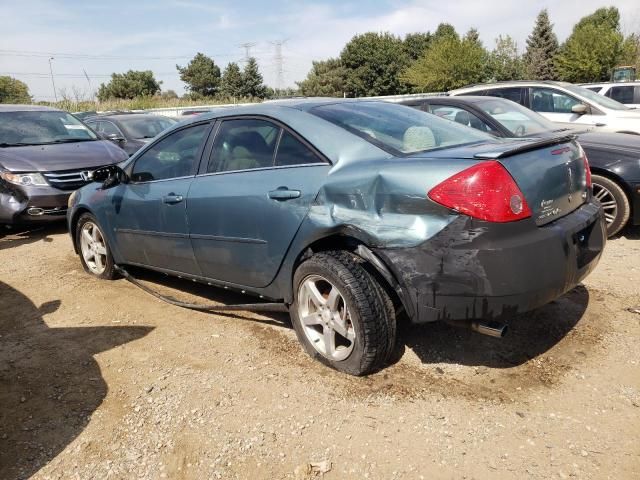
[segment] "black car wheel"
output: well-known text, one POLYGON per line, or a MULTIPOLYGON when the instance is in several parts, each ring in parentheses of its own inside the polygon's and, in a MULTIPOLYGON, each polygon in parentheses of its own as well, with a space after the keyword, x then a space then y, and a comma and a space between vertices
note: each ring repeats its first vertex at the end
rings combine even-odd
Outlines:
POLYGON ((340 371, 353 375, 364 375, 382 367, 389 355, 395 342, 395 318, 388 297, 381 294, 383 289, 373 275, 366 271, 359 257, 344 251, 334 251, 315 254, 300 265, 294 274, 294 303, 290 309, 293 325, 299 340, 311 357, 340 371))
POLYGON ((593 192, 594 198, 600 202, 604 211, 607 228, 607 233, 608 237, 612 237, 622 229, 628 221, 630 216, 630 206, 628 198, 623 189, 615 182, 606 177, 596 175, 592 175, 593 192))
POLYGON ((79 249, 81 262, 85 271, 101 279, 112 279, 116 278, 115 265, 106 239, 94 216, 88 213, 84 213, 80 218, 77 224, 75 233, 76 243, 79 249))

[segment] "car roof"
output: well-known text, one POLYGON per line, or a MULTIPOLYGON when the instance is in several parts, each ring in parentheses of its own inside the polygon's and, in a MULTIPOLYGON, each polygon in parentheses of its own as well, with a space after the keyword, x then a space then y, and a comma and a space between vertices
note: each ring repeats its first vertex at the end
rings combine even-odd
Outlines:
POLYGON ((435 96, 426 98, 416 99, 417 100, 407 99, 406 101, 396 102, 404 105, 422 103, 432 103, 436 104, 440 103, 445 104, 451 104, 455 103, 462 104, 473 104, 488 99, 501 98, 499 97, 492 97, 476 95, 466 95, 464 96, 435 96))
MULTIPOLYGON (((116 114, 102 114, 92 115, 89 117, 85 118, 85 121, 91 120, 106 119, 110 119, 117 120, 131 118, 151 118, 158 117, 158 115, 154 115, 143 113, 132 114, 126 113, 120 113, 116 114)), ((168 118, 167 116, 163 118, 168 118)))
POLYGON ((587 83, 583 83, 577 84, 580 86, 589 87, 593 87, 616 86, 640 86, 640 81, 630 81, 628 82, 603 82, 587 83))
POLYGON ((450 91, 450 93, 457 93, 465 91, 470 91, 490 88, 511 87, 526 86, 549 85, 564 87, 571 85, 569 82, 565 82, 545 80, 541 81, 531 80, 519 80, 517 81, 503 81, 499 82, 475 84, 456 89, 450 91))
POLYGON ((63 111, 59 109, 46 106, 36 105, 14 104, 0 104, 0 112, 12 112, 35 111, 63 111))

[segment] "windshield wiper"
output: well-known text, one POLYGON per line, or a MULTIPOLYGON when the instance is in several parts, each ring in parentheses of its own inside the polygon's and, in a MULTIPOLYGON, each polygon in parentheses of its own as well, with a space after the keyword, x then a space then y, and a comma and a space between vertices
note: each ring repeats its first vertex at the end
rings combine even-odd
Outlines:
POLYGON ((0 142, 0 148, 14 147, 19 146, 30 146, 37 145, 39 144, 29 143, 14 143, 0 142))
POLYGON ((73 143, 91 141, 95 141, 95 139, 60 139, 50 142, 46 144, 50 144, 69 143, 73 143))

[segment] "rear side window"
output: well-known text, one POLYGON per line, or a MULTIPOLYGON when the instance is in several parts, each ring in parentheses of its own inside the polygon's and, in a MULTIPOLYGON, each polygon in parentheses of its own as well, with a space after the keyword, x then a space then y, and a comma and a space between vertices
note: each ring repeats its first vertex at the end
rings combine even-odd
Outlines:
POLYGON ((274 155, 280 128, 272 123, 264 120, 256 119, 234 119, 223 121, 216 136, 215 144, 210 156, 207 168, 207 173, 245 170, 272 167, 274 163, 274 155))
POLYGON ((430 112, 437 116, 481 131, 489 133, 493 131, 491 127, 473 113, 459 107, 449 105, 439 104, 437 105, 429 105, 430 112))
POLYGON ((504 98, 513 101, 522 105, 523 101, 522 95, 523 89, 521 88, 500 88, 498 89, 492 89, 485 91, 484 95, 489 96, 504 98))
POLYGON ((563 92, 554 89, 544 88, 532 88, 531 93, 531 109, 537 112, 556 113, 572 113, 572 107, 581 103, 579 100, 563 92))
POLYGON ((323 162, 311 150, 293 135, 287 131, 283 131, 278 147, 275 164, 277 166, 288 166, 310 164, 323 162))
POLYGON ((631 86, 612 86, 607 93, 607 96, 621 103, 626 104, 630 104, 634 103, 634 89, 637 87, 631 86))

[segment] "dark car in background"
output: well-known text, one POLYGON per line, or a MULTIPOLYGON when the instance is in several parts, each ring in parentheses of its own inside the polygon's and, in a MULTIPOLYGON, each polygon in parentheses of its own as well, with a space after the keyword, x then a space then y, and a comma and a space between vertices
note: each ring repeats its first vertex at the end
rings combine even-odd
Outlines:
POLYGON ((497 97, 475 96, 459 96, 455 97, 434 97, 417 100, 410 99, 399 103, 411 106, 447 119, 499 137, 549 137, 565 132, 574 133, 585 151, 591 167, 594 197, 601 202, 605 213, 608 235, 612 236, 619 232, 628 222, 634 225, 640 225, 640 136, 617 133, 572 130, 558 126, 540 115, 512 101, 497 97))
POLYGON ((109 141, 103 140, 71 114, 53 108, 27 105, 0 105, 0 224, 12 224, 38 222, 64 219, 68 198, 72 191, 89 183, 91 172, 97 168, 119 162, 127 158, 126 153, 109 141))
POLYGON ((113 114, 103 114, 85 118, 84 122, 105 138, 115 143, 130 155, 134 153, 160 133, 178 122, 171 118, 157 115, 147 114, 123 113, 115 113, 113 114))
POLYGON ((96 172, 95 179, 104 182, 88 185, 72 195, 67 220, 74 247, 86 272, 106 280, 118 274, 115 266, 134 265, 283 302, 288 307, 297 336, 309 355, 344 372, 361 375, 382 367, 395 347, 396 311, 403 311, 414 324, 448 320, 497 337, 504 333, 503 319, 548 303, 575 287, 597 264, 606 240, 602 208, 591 196, 589 167, 581 147, 570 137, 520 140, 500 139, 408 107, 373 101, 325 99, 287 101, 217 110, 175 125, 122 164, 96 172))

